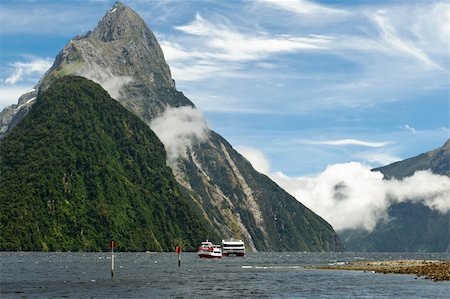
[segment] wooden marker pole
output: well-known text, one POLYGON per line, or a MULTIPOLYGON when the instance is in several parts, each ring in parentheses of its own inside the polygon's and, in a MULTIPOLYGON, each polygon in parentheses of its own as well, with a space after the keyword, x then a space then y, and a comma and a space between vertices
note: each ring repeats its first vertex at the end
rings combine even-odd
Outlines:
POLYGON ((178 266, 179 268, 181 264, 181 260, 180 256, 181 258, 181 253, 182 251, 181 246, 176 246, 176 252, 178 256, 178 266))
POLYGON ((115 277, 114 276, 114 255, 115 241, 113 240, 110 241, 111 253, 111 278, 115 277))

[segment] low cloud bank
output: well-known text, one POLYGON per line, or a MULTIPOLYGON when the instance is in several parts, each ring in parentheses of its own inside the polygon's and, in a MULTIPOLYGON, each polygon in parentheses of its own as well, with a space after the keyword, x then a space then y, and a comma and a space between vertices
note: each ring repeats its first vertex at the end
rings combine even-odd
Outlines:
POLYGON ((200 111, 191 107, 182 107, 176 108, 168 107, 162 115, 152 120, 150 127, 157 135, 164 145, 167 153, 167 161, 169 165, 174 165, 179 157, 186 157, 186 150, 196 144, 207 140, 209 132, 208 125, 200 111))
POLYGON ((450 209, 450 178, 446 176, 438 175, 431 173, 431 171, 417 171, 413 176, 407 177, 401 180, 393 180, 385 181, 386 193, 388 198, 395 202, 411 201, 414 202, 422 202, 429 207, 442 213, 447 213, 450 209))
MULTIPOLYGON (((270 168, 266 166, 262 167, 250 150, 240 152, 251 162, 256 170, 266 169, 266 174, 284 189, 309 208, 329 222, 337 230, 362 228, 369 231, 373 229, 377 222, 387 218, 387 210, 392 203, 409 202, 420 202, 429 207, 442 213, 450 211, 450 177, 437 175, 427 171, 418 171, 412 176, 399 180, 393 179, 384 181, 382 173, 371 171, 369 166, 355 162, 337 164, 329 166, 320 174, 314 177, 289 177, 280 172, 270 173, 270 168)), ((267 159, 262 165, 268 165, 267 159)), ((261 153, 255 156, 261 157, 261 153)))

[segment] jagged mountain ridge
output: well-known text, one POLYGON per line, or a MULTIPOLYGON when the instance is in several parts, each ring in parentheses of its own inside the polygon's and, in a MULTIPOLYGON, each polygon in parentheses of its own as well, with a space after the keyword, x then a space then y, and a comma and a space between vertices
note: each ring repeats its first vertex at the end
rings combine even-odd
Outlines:
MULTIPOLYGON (((192 199, 198 203, 207 218, 218 233, 224 237, 238 237, 243 239, 251 250, 273 251, 304 250, 317 251, 342 249, 339 239, 329 224, 301 204, 265 176, 260 174, 218 134, 211 131, 207 140, 188 149, 186 158, 182 158, 171 168, 178 182, 190 192, 192 199)), ((162 52, 153 34, 141 18, 133 10, 117 2, 112 9, 106 13, 95 29, 83 36, 79 36, 70 41, 58 55, 52 67, 38 84, 35 93, 45 90, 58 78, 68 74, 74 74, 86 77, 99 83, 118 101, 125 107, 137 115, 149 125, 154 118, 162 113, 167 107, 194 106, 192 102, 176 89, 162 52)), ((34 94, 30 94, 19 101, 24 115, 32 102, 24 105, 34 94)), ((16 124, 22 115, 17 114, 8 125, 16 124)), ((2 127, 8 127, 1 115, 2 127)))
POLYGON ((166 161, 164 146, 144 122, 115 101, 97 84, 82 77, 65 76, 52 84, 50 88, 39 95, 31 111, 0 143, 0 207, 2 211, 0 218, 0 250, 65 251, 108 251, 108 240, 115 239, 120 251, 170 251, 178 244, 189 250, 194 250, 202 239, 208 236, 217 238, 198 207, 180 190, 166 161))
MULTIPOLYGON (((350 230, 344 231, 339 234, 347 250, 355 251, 390 252, 450 252, 450 212, 445 213, 441 213, 419 202, 404 202, 391 205, 388 210, 388 221, 379 221, 371 233, 364 230, 350 230)), ((436 174, 450 176, 450 139, 441 147, 436 149, 405 160, 400 161, 386 166, 374 169, 373 171, 379 171, 384 174, 385 179, 401 179, 413 175, 416 171, 423 170, 430 170, 436 174)))

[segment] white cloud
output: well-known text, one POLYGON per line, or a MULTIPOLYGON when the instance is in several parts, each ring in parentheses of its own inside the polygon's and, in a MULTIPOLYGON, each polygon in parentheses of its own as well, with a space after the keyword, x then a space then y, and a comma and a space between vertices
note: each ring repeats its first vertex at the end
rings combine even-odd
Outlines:
POLYGON ((32 86, 12 85, 2 85, 4 84, 0 85, 0 111, 2 111, 5 107, 10 105, 13 104, 17 104, 19 97, 32 89, 32 86))
POLYGON ((322 5, 317 4, 310 1, 300 0, 259 0, 258 2, 295 13, 303 15, 321 15, 323 18, 323 15, 340 15, 348 13, 343 10, 329 7, 322 5))
POLYGON ((291 178, 277 172, 271 176, 273 180, 304 204, 326 220, 337 230, 362 228, 371 231, 377 222, 384 219, 387 215, 387 209, 393 202, 421 202, 431 208, 443 213, 450 211, 450 204, 448 200, 450 196, 450 178, 433 174, 428 171, 420 171, 408 178, 399 181, 394 179, 390 180, 383 180, 383 175, 378 172, 372 172, 369 167, 359 163, 353 162, 330 166, 317 177, 310 178, 306 177, 291 178))
POLYGON ((203 80, 215 76, 239 78, 248 76, 249 71, 242 72, 246 67, 245 62, 257 62, 276 54, 301 51, 324 50, 331 39, 327 36, 315 35, 296 36, 288 35, 270 35, 266 33, 251 32, 243 33, 226 24, 210 22, 197 13, 194 20, 188 24, 175 27, 179 32, 187 34, 190 38, 183 38, 184 44, 167 40, 163 35, 161 45, 165 56, 172 68, 174 77, 178 81, 194 81, 203 80))
MULTIPOLYGON (((449 29, 448 6, 441 3, 388 4, 372 3, 353 6, 342 3, 326 5, 310 1, 256 0, 248 5, 227 5, 220 16, 215 15, 213 10, 204 10, 195 6, 196 15, 191 21, 175 27, 176 31, 159 37, 164 52, 176 81, 181 82, 180 87, 191 86, 207 79, 209 85, 216 85, 218 89, 230 89, 223 82, 223 78, 237 78, 252 79, 251 83, 283 80, 285 93, 295 93, 301 89, 302 95, 283 98, 283 105, 278 105, 279 109, 291 112, 313 112, 345 106, 351 109, 367 108, 394 101, 408 101, 417 97, 417 91, 440 89, 448 87, 448 51, 449 29), (315 19, 326 19, 336 26, 331 26, 315 19), (283 18, 283 22, 275 21, 283 18)), ((267 93, 261 97, 278 99, 284 96, 267 93)))
POLYGON ((411 133, 416 134, 417 132, 417 130, 413 127, 409 126, 411 125, 406 124, 402 127, 405 129, 411 132, 411 133))
POLYGON ((269 175, 270 173, 270 164, 264 154, 260 151, 256 149, 249 147, 243 146, 239 146, 235 148, 239 153, 245 157, 252 165, 255 170, 263 174, 269 175))
POLYGON ((423 51, 419 48, 415 46, 398 36, 395 30, 389 22, 384 16, 378 14, 373 17, 375 22, 378 26, 381 32, 381 35, 386 45, 390 46, 390 48, 396 50, 393 52, 399 52, 414 57, 428 66, 445 71, 442 67, 438 65, 423 51))
POLYGON ((123 87, 127 84, 133 81, 133 78, 130 76, 111 76, 100 83, 105 90, 109 93, 112 98, 117 99, 120 97, 120 92, 123 87))
MULTIPOLYGON (((206 46, 210 47, 212 51, 206 53, 202 53, 202 56, 207 56, 220 59, 227 61, 241 61, 258 60, 270 54, 284 52, 292 52, 300 50, 325 49, 326 45, 329 41, 329 37, 319 36, 298 37, 286 35, 280 36, 270 36, 259 34, 244 34, 225 25, 221 24, 214 24, 209 22, 198 13, 197 14, 194 21, 187 25, 176 27, 179 31, 204 38, 206 46)), ((188 55, 195 56, 200 53, 193 52, 188 55)))
MULTIPOLYGON (((371 231, 375 226, 377 222, 386 219, 388 206, 400 202, 420 202, 439 212, 445 213, 450 210, 450 177, 433 174, 429 171, 418 171, 412 176, 399 180, 393 179, 384 181, 382 173, 371 171, 370 167, 356 162, 331 165, 317 176, 289 177, 280 172, 268 174, 274 181, 306 206, 325 219, 337 230, 362 228, 371 231)), ((264 165, 266 171, 270 170, 270 164, 262 153, 258 154, 256 148, 249 151, 240 151, 252 164, 257 169, 264 165)))
POLYGON ((383 147, 389 144, 389 142, 370 142, 353 139, 340 139, 342 140, 338 140, 318 141, 308 141, 305 143, 314 144, 333 145, 337 146, 354 145, 369 147, 383 147))
POLYGON ((76 70, 75 74, 84 77, 93 81, 97 83, 102 86, 102 88, 106 90, 112 98, 116 99, 120 98, 120 93, 122 88, 127 84, 133 81, 133 78, 130 76, 121 76, 115 75, 108 69, 104 67, 101 67, 93 63, 92 63, 79 70, 76 70))
POLYGON ((192 146, 192 145, 206 141, 209 133, 208 125, 200 111, 192 107, 182 107, 176 108, 168 107, 160 116, 152 120, 150 127, 157 135, 164 145, 167 153, 167 161, 169 165, 174 165, 179 157, 186 157, 186 150, 192 146))
POLYGON ((440 211, 441 213, 445 213, 450 210, 450 177, 432 174, 430 171, 417 171, 413 176, 407 177, 401 180, 393 180, 385 181, 386 191, 387 197, 396 202, 410 201, 415 202, 421 202, 433 209, 440 211))
POLYGON ((286 176, 281 173, 276 173, 272 175, 272 179, 306 206, 325 219, 337 230, 349 228, 364 228, 371 231, 378 220, 386 216, 386 211, 388 203, 385 199, 384 185, 382 180, 383 176, 381 173, 371 172, 368 167, 356 162, 351 163, 339 164, 328 166, 325 171, 316 177, 307 177, 291 178, 286 176))
POLYGON ((14 68, 14 72, 8 77, 3 82, 10 84, 15 84, 19 82, 24 80, 26 76, 34 75, 38 75, 40 76, 44 74, 51 66, 53 62, 53 60, 49 58, 45 59, 40 58, 36 58, 28 62, 16 62, 9 64, 14 68))

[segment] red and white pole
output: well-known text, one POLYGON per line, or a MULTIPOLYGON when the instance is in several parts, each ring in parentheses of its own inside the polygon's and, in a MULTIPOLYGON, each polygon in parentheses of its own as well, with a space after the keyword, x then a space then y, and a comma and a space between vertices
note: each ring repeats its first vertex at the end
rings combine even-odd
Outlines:
POLYGON ((114 276, 114 253, 115 241, 113 240, 110 241, 111 253, 111 278, 115 277, 114 276))
POLYGON ((181 258, 180 258, 182 250, 181 246, 176 246, 176 252, 178 256, 178 264, 179 268, 181 264, 181 258))

